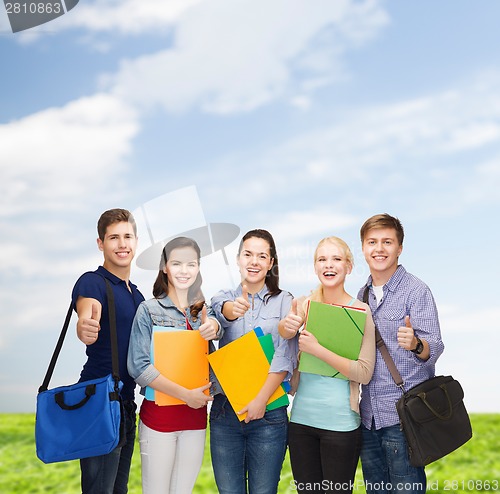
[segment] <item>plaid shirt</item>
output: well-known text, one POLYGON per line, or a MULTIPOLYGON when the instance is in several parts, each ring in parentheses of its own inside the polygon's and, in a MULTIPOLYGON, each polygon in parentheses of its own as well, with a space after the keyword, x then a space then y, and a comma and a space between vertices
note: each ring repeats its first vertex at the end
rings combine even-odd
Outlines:
MULTIPOLYGON (((383 288, 383 298, 378 306, 372 287, 371 275, 367 282, 359 291, 358 298, 362 301, 365 288, 369 286, 369 303, 375 323, 403 379, 406 391, 435 375, 435 363, 444 350, 440 329, 436 305, 430 289, 420 280, 409 273, 400 265, 383 288), (424 362, 413 353, 400 347, 397 341, 398 328, 405 325, 405 315, 410 315, 410 320, 416 336, 426 340, 430 348, 430 358, 424 362)), ((375 369, 372 379, 368 385, 363 385, 360 409, 363 425, 371 430, 373 420, 377 429, 395 425, 400 422, 395 405, 403 391, 397 387, 379 351, 377 350, 375 369)))

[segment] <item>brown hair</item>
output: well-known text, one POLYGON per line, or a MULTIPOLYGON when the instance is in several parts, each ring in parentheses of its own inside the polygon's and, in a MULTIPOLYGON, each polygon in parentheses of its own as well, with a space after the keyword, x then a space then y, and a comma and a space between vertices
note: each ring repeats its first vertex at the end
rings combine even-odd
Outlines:
MULTIPOLYGON (((168 275, 162 270, 167 262, 172 251, 179 248, 190 248, 194 249, 197 255, 198 264, 200 263, 201 253, 199 246, 193 239, 186 237, 176 237, 168 242, 163 249, 160 264, 159 272, 153 286, 153 296, 158 299, 164 298, 169 292, 169 288, 168 275)), ((201 311, 205 301, 201 288, 202 281, 201 272, 198 272, 197 278, 188 291, 188 300, 191 316, 196 320, 199 312, 201 311)))
POLYGON ((398 241, 400 245, 403 245, 404 235, 404 230, 402 225, 399 219, 388 214, 384 213, 375 215, 367 219, 360 229, 360 235, 362 244, 366 235, 369 230, 374 229, 389 228, 395 230, 398 241))
POLYGON ((108 227, 113 224, 121 222, 127 222, 131 224, 134 231, 134 233, 137 237, 137 228, 135 220, 133 216, 129 211, 125 209, 116 208, 108 210, 101 214, 97 224, 97 228, 98 236, 101 241, 104 241, 105 235, 108 227))

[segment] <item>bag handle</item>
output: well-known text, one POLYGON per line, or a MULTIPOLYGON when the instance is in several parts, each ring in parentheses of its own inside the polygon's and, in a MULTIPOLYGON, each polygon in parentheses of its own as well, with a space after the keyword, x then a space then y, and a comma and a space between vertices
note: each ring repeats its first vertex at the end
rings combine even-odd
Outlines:
POLYGON ((90 384, 86 386, 85 391, 85 397, 79 403, 72 405, 67 405, 64 401, 64 393, 65 392, 61 391, 55 394, 55 401, 62 409, 67 410, 75 410, 80 408, 88 402, 91 396, 95 395, 96 389, 96 383, 90 384))
MULTIPOLYGON (((375 331, 376 345, 380 352, 396 385, 405 393, 404 383, 402 378, 390 354, 380 333, 374 320, 375 331)), ((368 284, 365 288, 363 295, 363 302, 369 305, 369 288, 368 284)))
MULTIPOLYGON (((110 329, 110 335, 112 355, 112 372, 115 383, 115 390, 117 390, 119 381, 120 380, 119 373, 118 348, 117 342, 116 319, 116 314, 113 290, 109 281, 106 277, 99 275, 106 281, 106 289, 108 301, 108 310, 110 329)), ((71 302, 58 340, 42 384, 38 390, 39 393, 47 390, 58 358, 67 332, 72 315, 74 304, 71 302)))
POLYGON ((442 420, 446 420, 450 419, 453 413, 453 406, 448 392, 445 383, 439 386, 445 394, 448 402, 449 408, 447 414, 441 414, 434 409, 426 399, 426 393, 424 392, 418 393, 417 395, 423 402, 432 413, 438 418, 442 420))

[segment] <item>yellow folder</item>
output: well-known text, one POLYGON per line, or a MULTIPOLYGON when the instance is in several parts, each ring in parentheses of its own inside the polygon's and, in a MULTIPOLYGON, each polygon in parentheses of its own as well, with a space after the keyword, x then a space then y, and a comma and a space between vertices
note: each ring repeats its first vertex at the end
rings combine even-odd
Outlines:
MULTIPOLYGON (((305 325, 305 329, 313 334, 321 345, 333 352, 344 357, 354 360, 358 358, 365 327, 366 311, 359 308, 322 303, 310 300, 308 308, 305 325)), ((299 371, 344 379, 348 378, 337 370, 320 359, 305 352, 301 352, 299 367, 299 371)))
MULTIPOLYGON (((171 330, 157 326, 153 327, 152 347, 151 352, 153 365, 167 378, 189 389, 193 389, 208 384, 209 380, 209 367, 207 358, 208 352, 208 341, 202 338, 197 330, 171 330)), ((149 387, 146 390, 146 398, 153 399, 158 406, 184 404, 185 402, 149 387)), ((209 395, 209 390, 205 390, 205 394, 209 395)))
MULTIPOLYGON (((235 413, 243 409, 258 393, 266 381, 270 368, 270 364, 266 356, 255 331, 251 331, 214 352, 208 355, 208 359, 235 413)), ((269 404, 286 394, 282 386, 279 386, 267 402, 269 404)), ((241 421, 245 419, 246 413, 237 416, 241 421)))

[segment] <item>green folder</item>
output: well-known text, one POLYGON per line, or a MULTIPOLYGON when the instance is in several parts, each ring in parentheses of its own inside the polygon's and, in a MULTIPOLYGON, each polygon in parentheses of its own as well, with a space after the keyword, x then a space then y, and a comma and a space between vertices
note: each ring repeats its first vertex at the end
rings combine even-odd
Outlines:
MULTIPOLYGON (((315 335, 321 345, 339 355, 354 360, 358 359, 365 327, 366 315, 366 310, 351 307, 326 304, 310 300, 305 325, 305 329, 315 335)), ((337 370, 320 359, 305 352, 301 352, 299 367, 299 371, 344 379, 349 379, 337 370)))
MULTIPOLYGON (((263 335, 261 328, 254 328, 258 336, 258 340, 264 352, 269 363, 271 363, 274 355, 274 346, 271 334, 263 335)), ((282 406, 288 406, 289 402, 287 394, 286 394, 289 389, 283 384, 282 384, 285 394, 273 401, 267 404, 266 410, 273 410, 282 406)))

